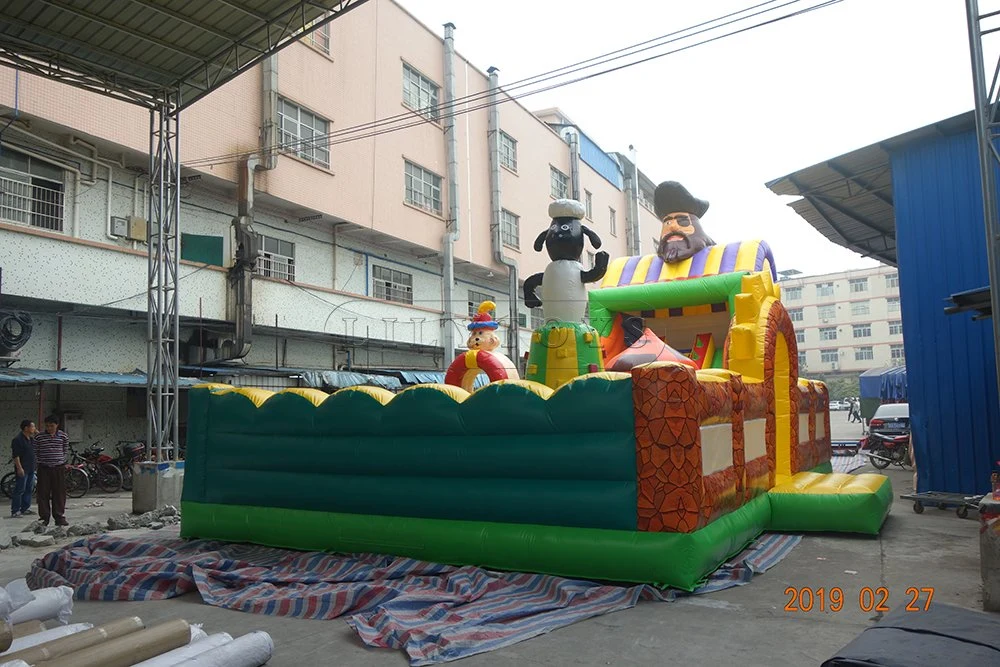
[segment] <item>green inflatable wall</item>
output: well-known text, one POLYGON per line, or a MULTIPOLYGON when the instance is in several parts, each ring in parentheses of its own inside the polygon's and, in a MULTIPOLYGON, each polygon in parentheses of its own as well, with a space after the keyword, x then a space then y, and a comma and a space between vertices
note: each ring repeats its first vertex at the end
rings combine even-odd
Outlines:
POLYGON ((339 391, 317 407, 300 394, 276 394, 259 408, 238 392, 211 396, 209 389, 191 389, 188 455, 183 501, 212 504, 251 505, 330 512, 551 525, 634 531, 637 519, 637 490, 631 381, 593 377, 571 383, 547 400, 518 385, 491 383, 461 403, 429 385, 406 390, 384 406, 364 391, 339 391))

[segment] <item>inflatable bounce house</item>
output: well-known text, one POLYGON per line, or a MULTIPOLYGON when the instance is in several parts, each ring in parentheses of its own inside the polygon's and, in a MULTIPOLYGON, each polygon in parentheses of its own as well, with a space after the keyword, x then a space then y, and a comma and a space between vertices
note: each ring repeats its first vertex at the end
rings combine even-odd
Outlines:
POLYGON ((550 206, 551 225, 537 238, 535 250, 546 249, 552 263, 525 282, 525 303, 542 306, 548 321, 533 333, 525 380, 493 354, 491 304, 485 303, 470 326, 469 350, 448 373, 450 384, 413 386, 395 395, 375 387, 354 387, 328 394, 308 388, 280 392, 213 386, 191 389, 182 535, 311 550, 389 553, 440 562, 691 589, 763 531, 834 531, 876 534, 887 515, 893 492, 886 476, 831 474, 828 394, 824 384, 799 378, 794 330, 780 299, 770 249, 760 240, 717 246, 701 231, 700 220, 709 206, 672 181, 657 187, 655 209, 663 225, 656 254, 613 260, 600 252, 589 270, 579 263, 585 240, 600 249, 600 237, 583 225, 580 203, 561 199, 550 206), (470 394, 470 376, 481 369, 496 380, 470 394), (588 301, 592 325, 582 322, 588 301))

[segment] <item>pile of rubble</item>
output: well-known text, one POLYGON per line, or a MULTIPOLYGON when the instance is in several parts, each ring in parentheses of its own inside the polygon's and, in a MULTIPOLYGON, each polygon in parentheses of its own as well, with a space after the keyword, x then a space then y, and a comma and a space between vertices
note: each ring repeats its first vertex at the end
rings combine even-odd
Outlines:
POLYGON ((158 530, 170 525, 177 525, 180 521, 180 511, 175 506, 165 505, 164 507, 138 515, 123 513, 108 518, 106 524, 96 523, 86 523, 49 527, 44 525, 39 521, 35 521, 24 528, 21 533, 9 535, 0 530, 0 550, 15 546, 42 547, 54 545, 56 541, 69 537, 80 537, 112 531, 145 528, 158 530))

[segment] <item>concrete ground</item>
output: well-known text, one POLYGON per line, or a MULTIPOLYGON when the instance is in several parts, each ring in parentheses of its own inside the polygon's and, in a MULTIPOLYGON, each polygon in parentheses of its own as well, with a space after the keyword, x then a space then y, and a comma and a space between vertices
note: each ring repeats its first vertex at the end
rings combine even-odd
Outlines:
MULTIPOLYGON (((977 519, 959 519, 954 512, 928 509, 921 516, 913 513, 910 502, 897 499, 879 537, 808 535, 786 559, 748 585, 672 603, 641 602, 636 608, 585 621, 506 649, 465 659, 467 665, 648 665, 657 664, 799 666, 820 664, 881 616, 874 611, 863 611, 859 597, 863 587, 886 589, 889 609, 909 603, 908 587, 933 589, 933 600, 981 610, 977 519), (818 598, 811 611, 786 611, 791 589, 800 590, 806 586, 827 596, 826 610, 820 610, 818 598), (836 587, 844 592, 841 611, 829 610, 829 592, 836 587)), ((177 617, 204 624, 207 632, 225 631, 237 635, 256 629, 267 630, 277 643, 273 667, 307 667, 330 664, 367 666, 407 664, 402 652, 366 649, 342 621, 310 621, 256 616, 207 606, 196 595, 160 602, 76 602, 73 620, 97 623, 136 614, 149 624, 177 617)), ((23 575, 33 560, 49 550, 17 548, 0 552, 0 583, 23 575)), ((861 426, 847 423, 847 412, 835 412, 832 425, 834 438, 860 437, 861 426)), ((910 491, 912 474, 895 467, 889 471, 896 495, 910 491)), ((74 512, 95 514, 101 508, 71 508, 70 521, 76 521, 74 512)), ((129 509, 124 500, 113 499, 105 505, 129 509)), ((928 594, 922 593, 918 602, 922 606, 928 594)))

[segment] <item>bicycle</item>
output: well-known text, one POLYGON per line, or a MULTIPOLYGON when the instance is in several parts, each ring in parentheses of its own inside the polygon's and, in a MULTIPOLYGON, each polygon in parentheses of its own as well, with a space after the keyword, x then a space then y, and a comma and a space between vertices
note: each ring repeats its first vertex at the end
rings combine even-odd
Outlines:
POLYGON ((104 448, 99 446, 99 441, 93 444, 80 454, 70 445, 69 450, 71 454, 71 468, 79 468, 88 476, 88 481, 92 480, 101 490, 107 493, 115 493, 122 490, 123 482, 123 474, 120 468, 112 462, 113 460, 110 456, 102 454, 104 448))
MULTIPOLYGON (((67 496, 73 498, 79 498, 87 494, 90 487, 90 479, 82 465, 73 465, 67 464, 65 478, 67 496)), ((11 498, 16 482, 16 472, 12 471, 0 478, 0 490, 6 498, 11 498)), ((37 497, 37 479, 33 485, 33 497, 37 497)))

